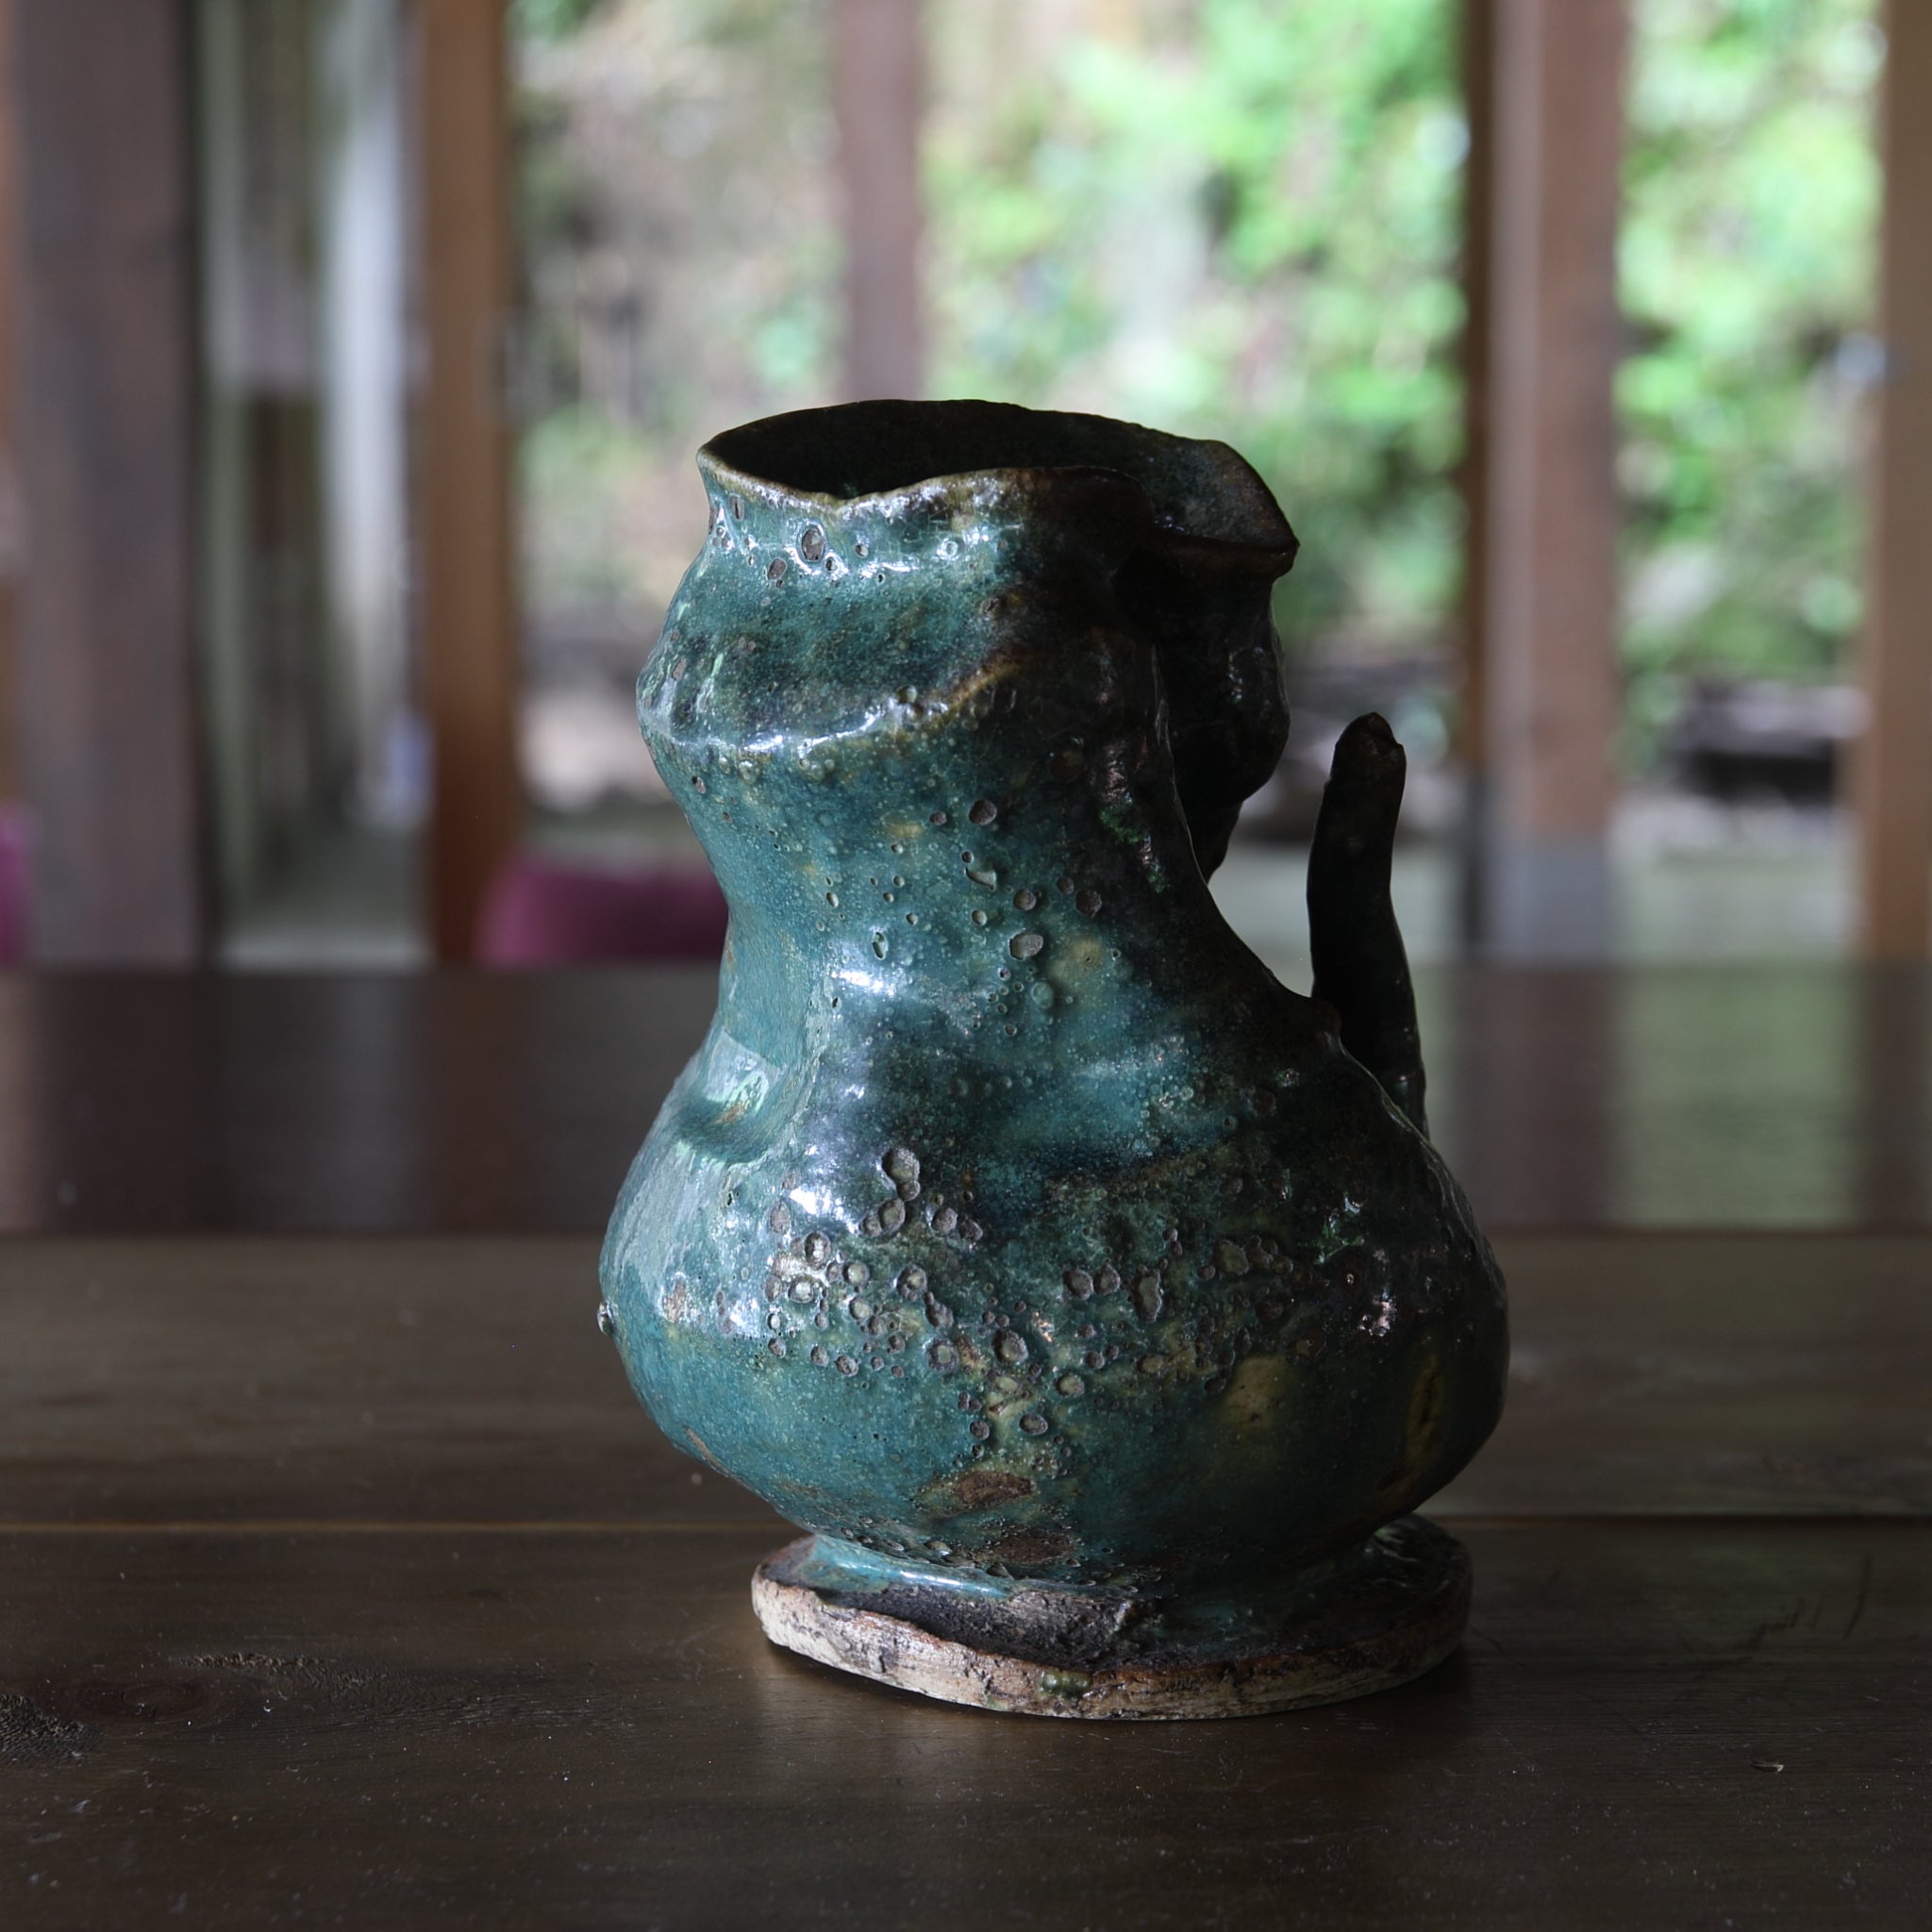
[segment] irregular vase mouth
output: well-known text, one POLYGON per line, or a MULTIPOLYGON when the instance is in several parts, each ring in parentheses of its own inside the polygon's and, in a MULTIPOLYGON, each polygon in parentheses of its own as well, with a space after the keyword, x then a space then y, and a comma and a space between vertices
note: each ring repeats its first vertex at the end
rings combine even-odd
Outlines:
POLYGON ((862 501, 940 490, 951 492, 996 480, 1011 485, 1026 478, 1099 473, 1126 479, 1151 509, 1155 525, 1170 536, 1253 552, 1277 575, 1291 565, 1299 543, 1265 483, 1248 463, 1224 443, 1178 437, 1110 418, 975 401, 936 402, 871 401, 776 415, 726 431, 704 446, 700 467, 724 487, 747 487, 765 498, 786 498, 800 509, 837 512, 862 501))

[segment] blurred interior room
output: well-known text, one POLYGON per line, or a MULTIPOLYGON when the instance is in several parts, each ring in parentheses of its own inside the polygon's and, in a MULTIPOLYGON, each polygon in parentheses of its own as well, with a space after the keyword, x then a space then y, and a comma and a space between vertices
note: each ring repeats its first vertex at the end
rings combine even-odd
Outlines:
POLYGON ((6 436, 0 950, 48 966, 406 967, 427 959, 561 964, 715 954, 724 915, 631 720, 631 687, 705 517, 691 457, 719 428, 770 412, 868 395, 976 396, 1111 414, 1235 442, 1258 463, 1304 541, 1277 602, 1296 729, 1216 886, 1229 921, 1292 983, 1307 971, 1300 875, 1330 745, 1349 716, 1380 708, 1410 753, 1397 900, 1418 962, 1924 958, 1932 929, 1932 584, 1919 529, 1932 511, 1932 237, 1909 217, 1932 155, 1899 96, 1927 74, 1921 10, 1874 0, 1636 0, 1628 8, 1517 8, 1487 1, 1104 0, 197 0, 125 8, 80 1, 8 9, 6 436))

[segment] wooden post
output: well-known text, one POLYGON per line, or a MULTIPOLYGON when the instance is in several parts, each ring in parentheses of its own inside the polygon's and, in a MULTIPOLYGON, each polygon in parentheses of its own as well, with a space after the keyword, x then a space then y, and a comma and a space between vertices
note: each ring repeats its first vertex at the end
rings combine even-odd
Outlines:
POLYGON ((1621 702, 1616 658, 1618 582, 1612 379, 1621 343, 1615 261, 1627 37, 1626 0, 1493 0, 1494 97, 1486 528, 1484 534, 1484 735, 1488 777, 1486 945, 1497 956, 1529 960, 1600 958, 1609 943, 1609 891, 1606 834, 1614 793, 1613 753, 1621 702))
POLYGON ((921 0, 836 0, 833 8, 834 102, 844 225, 846 324, 844 383, 847 399, 920 396, 924 388, 924 336, 920 272, 922 212, 919 175, 924 77, 921 0))
POLYGON ((17 288, 19 458, 28 551, 21 599, 18 681, 24 791, 37 817, 34 944, 40 959, 62 965, 182 965, 199 958, 204 941, 203 824, 194 695, 192 587, 194 358, 187 0, 28 0, 15 10, 10 107, 19 160, 17 288))
POLYGON ((1487 553, 1489 471, 1489 409, 1494 145, 1495 0, 1461 0, 1459 60, 1468 142, 1461 199, 1460 276, 1465 312, 1458 354, 1462 379, 1464 444, 1457 480, 1464 512, 1461 579, 1457 615, 1454 751, 1463 775, 1463 810, 1458 851, 1458 926, 1464 948, 1479 949, 1486 931, 1486 834, 1489 819, 1486 728, 1487 553))
POLYGON ((504 355, 513 295, 510 141, 504 0, 418 0, 422 312, 427 359, 417 427, 424 697, 433 743, 434 775, 426 856, 431 921, 437 954, 446 961, 471 958, 488 884, 518 838, 522 808, 514 730, 519 682, 518 619, 513 573, 512 440, 505 400, 504 355))
POLYGON ((1862 658, 1871 719, 1856 762, 1855 791, 1859 829, 1863 952, 1874 959, 1924 959, 1932 944, 1932 8, 1922 0, 1889 0, 1881 115, 1885 197, 1880 235, 1879 331, 1886 347, 1886 375, 1878 395, 1868 574, 1868 617, 1862 658))
POLYGON ((13 284, 17 249, 16 228, 17 172, 12 79, 14 0, 0 0, 0 806, 16 796, 19 724, 15 701, 16 583, 19 561, 19 542, 13 396, 14 361, 13 336, 14 311, 13 284))

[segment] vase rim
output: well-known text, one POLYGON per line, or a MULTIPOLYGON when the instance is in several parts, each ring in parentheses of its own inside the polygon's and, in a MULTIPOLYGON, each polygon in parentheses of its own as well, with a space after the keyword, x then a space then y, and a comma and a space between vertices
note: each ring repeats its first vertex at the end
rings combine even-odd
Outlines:
POLYGON ((1278 575, 1291 565, 1299 542, 1259 473, 1225 442, 1183 437, 1109 417, 977 401, 922 402, 874 400, 787 412, 736 426, 709 439, 697 454, 698 467, 709 485, 792 514, 838 518, 895 508, 913 498, 960 500, 996 490, 1035 493, 1077 481, 1127 486, 1162 537, 1224 552, 1245 553, 1278 575))

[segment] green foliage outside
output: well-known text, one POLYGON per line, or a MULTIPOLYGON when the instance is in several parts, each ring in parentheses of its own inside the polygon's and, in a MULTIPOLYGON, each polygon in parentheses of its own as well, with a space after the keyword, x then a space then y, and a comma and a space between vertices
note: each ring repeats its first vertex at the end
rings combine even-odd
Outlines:
POLYGON ((581 28, 599 8, 602 0, 511 0, 510 15, 513 33, 528 43, 562 40, 581 28))
MULTIPOLYGON (((1297 647, 1411 654, 1449 642, 1460 561, 1457 235, 1464 151, 1452 0, 926 0, 931 79, 925 165, 932 391, 1099 410, 1235 442, 1274 484, 1306 546, 1278 608, 1297 647)), ((1858 331, 1868 326, 1876 179, 1868 121, 1880 47, 1871 0, 1638 0, 1623 269, 1631 353, 1621 374, 1633 751, 1639 757, 1685 676, 1710 671, 1819 676, 1838 665, 1858 621, 1858 331)), ((703 527, 689 455, 708 432, 752 414, 828 400, 836 393, 839 246, 825 99, 827 8, 813 0, 520 0, 536 401, 525 453, 532 602, 661 605, 703 527)))
POLYGON ((548 628, 587 609, 612 614, 631 636, 653 628, 703 535, 707 515, 691 458, 707 436, 735 422, 830 398, 841 258, 828 164, 832 140, 822 6, 807 0, 519 0, 520 218, 526 285, 525 339, 519 363, 525 408, 522 459, 525 599, 539 650, 548 628))
POLYGON ((936 391, 1106 411, 1235 443, 1273 484, 1306 546, 1278 608, 1291 639, 1411 648, 1437 631, 1455 595, 1460 509, 1451 478, 1461 435, 1455 354, 1461 305, 1455 278, 1463 132, 1452 8, 1438 0, 1303 0, 1290 10, 1257 0, 1111 9, 1124 31, 1073 32, 1086 8, 1054 8, 1068 31, 1041 31, 1038 0, 981 0, 935 10, 937 84, 928 151, 936 391))
POLYGON ((1711 674, 1820 678, 1843 669, 1861 614, 1860 444, 1880 182, 1870 123, 1883 45, 1872 0, 1641 0, 1633 71, 1621 281, 1631 347, 1620 375, 1626 558, 1624 646, 1636 750, 1672 709, 1684 678, 1711 674))

